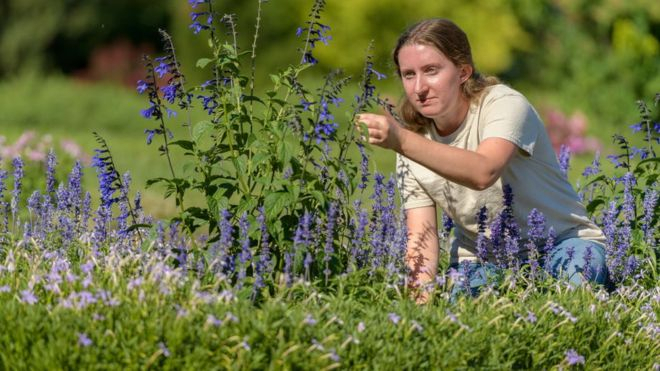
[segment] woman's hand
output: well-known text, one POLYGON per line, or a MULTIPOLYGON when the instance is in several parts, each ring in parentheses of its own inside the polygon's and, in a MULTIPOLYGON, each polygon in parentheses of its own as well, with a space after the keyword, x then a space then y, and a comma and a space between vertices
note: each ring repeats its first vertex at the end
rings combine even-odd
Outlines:
POLYGON ((368 133, 368 143, 399 152, 401 151, 401 146, 402 132, 405 130, 398 123, 395 118, 390 115, 389 112, 385 111, 385 115, 368 113, 363 113, 356 116, 356 124, 359 130, 362 125, 365 125, 368 133))

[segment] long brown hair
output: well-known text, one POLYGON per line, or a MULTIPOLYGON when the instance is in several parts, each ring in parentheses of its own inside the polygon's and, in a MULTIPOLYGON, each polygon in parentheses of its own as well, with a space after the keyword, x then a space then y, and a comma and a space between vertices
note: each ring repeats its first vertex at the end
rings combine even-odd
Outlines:
MULTIPOLYGON (((406 45, 419 44, 433 46, 441 52, 456 66, 467 65, 472 67, 472 75, 461 86, 463 95, 471 101, 480 97, 481 93, 486 87, 499 83, 498 78, 491 76, 485 76, 476 71, 472 57, 471 48, 467 36, 462 29, 448 19, 434 18, 419 22, 406 30, 399 38, 396 46, 393 51, 393 57, 397 73, 400 78, 400 67, 398 57, 401 48, 406 45)), ((418 132, 424 131, 428 126, 433 124, 433 120, 420 114, 408 100, 404 98, 400 108, 402 118, 409 129, 418 132)))

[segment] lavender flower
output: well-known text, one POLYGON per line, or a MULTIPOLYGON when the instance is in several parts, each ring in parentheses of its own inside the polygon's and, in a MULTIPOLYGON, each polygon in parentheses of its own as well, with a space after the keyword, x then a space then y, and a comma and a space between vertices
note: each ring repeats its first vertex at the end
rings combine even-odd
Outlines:
POLYGON ((81 162, 77 160, 68 177, 68 194, 69 198, 68 203, 77 216, 80 212, 82 200, 82 182, 83 172, 81 162))
POLYGON ((47 194, 52 195, 55 191, 55 185, 56 181, 55 177, 56 157, 54 151, 51 149, 48 153, 47 158, 46 181, 46 190, 47 194))
POLYGON ((14 188, 12 192, 11 207, 12 215, 16 215, 18 211, 18 205, 20 201, 20 197, 22 188, 22 182, 24 175, 24 164, 22 159, 19 155, 19 157, 15 157, 12 161, 12 165, 14 169, 13 175, 14 179, 14 188))
POLYGON ((299 27, 296 31, 296 36, 300 37, 304 35, 305 41, 304 47, 302 51, 302 55, 301 64, 317 64, 318 60, 312 55, 312 49, 314 49, 316 42, 320 41, 327 45, 332 36, 326 34, 331 28, 316 21, 316 20, 320 18, 320 14, 325 6, 325 0, 316 0, 309 15, 309 20, 305 22, 308 27, 299 27))
POLYGON ((566 145, 562 144, 560 148, 560 152, 558 158, 559 166, 562 173, 566 177, 568 176, 568 172, 570 165, 570 154, 571 156, 570 148, 566 145))
POLYGON ((241 251, 239 256, 240 266, 237 279, 239 280, 237 284, 239 288, 242 287, 244 281, 246 276, 246 271, 247 267, 252 259, 252 256, 250 248, 249 223, 246 211, 241 216, 239 220, 239 233, 240 237, 241 251))
POLYGON ((388 313, 388 318, 394 325, 398 324, 401 319, 401 317, 395 313, 388 313))
POLYGON ((113 161, 109 151, 107 148, 95 149, 96 154, 92 159, 92 166, 97 168, 97 174, 99 182, 99 188, 102 205, 109 206, 118 201, 119 197, 115 197, 115 193, 119 188, 119 181, 120 183, 119 175, 115 169, 113 161))
POLYGON ((265 207, 262 205, 259 209, 259 213, 257 221, 259 223, 261 235, 261 247, 260 256, 255 268, 255 278, 253 296, 256 295, 257 291, 264 287, 264 275, 269 272, 270 253, 269 246, 269 237, 266 222, 266 214, 265 207))
POLYGON ((78 344, 83 347, 87 347, 93 344, 92 340, 84 333, 78 333, 78 344))
POLYGON ((21 296, 20 301, 24 303, 29 305, 33 305, 37 303, 38 299, 30 289, 26 289, 28 290, 22 290, 21 292, 21 296))
POLYGON ((644 239, 648 245, 654 245, 654 239, 655 227, 652 222, 653 222, 654 215, 657 203, 658 203, 658 183, 654 183, 650 188, 646 190, 645 195, 643 201, 643 205, 644 215, 641 220, 641 228, 644 233, 644 239))
POLYGON ((169 357, 171 354, 170 350, 167 347, 164 342, 159 342, 158 345, 159 350, 161 351, 164 357, 169 357))
POLYGON ((486 262, 488 254, 488 240, 485 234, 486 229, 487 213, 487 209, 484 205, 479 211, 476 217, 477 221, 478 229, 478 233, 476 243, 477 256, 481 262, 486 262))
POLYGON ((569 349, 569 350, 565 352, 566 360, 569 366, 575 365, 578 364, 584 364, 585 360, 583 356, 579 355, 574 349, 569 349))
POLYGON ((359 269, 366 265, 367 261, 367 257, 363 248, 364 244, 364 238, 366 234, 366 228, 369 222, 367 210, 361 207, 361 201, 357 199, 354 203, 354 209, 358 210, 357 221, 353 219, 351 221, 352 226, 351 247, 351 254, 350 259, 355 262, 356 267, 359 269))
POLYGON ((324 272, 326 283, 327 285, 331 272, 330 267, 330 263, 334 250, 333 244, 334 240, 335 227, 337 214, 337 206, 335 202, 331 202, 328 209, 326 225, 325 234, 325 240, 323 262, 325 263, 325 267, 324 272))
POLYGON ((586 167, 582 174, 583 177, 587 177, 596 175, 600 173, 600 153, 601 152, 597 151, 591 165, 586 167))

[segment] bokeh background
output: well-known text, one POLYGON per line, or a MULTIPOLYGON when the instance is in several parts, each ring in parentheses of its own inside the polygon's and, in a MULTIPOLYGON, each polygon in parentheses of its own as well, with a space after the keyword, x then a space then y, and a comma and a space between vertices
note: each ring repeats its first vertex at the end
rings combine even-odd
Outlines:
MULTIPOLYGON (((615 150, 610 138, 613 133, 630 134, 629 126, 639 120, 636 100, 651 101, 660 88, 660 3, 656 0, 491 0, 487 1, 457 0, 436 1, 402 0, 328 0, 320 22, 331 27, 329 45, 318 44, 314 53, 320 62, 311 73, 312 81, 337 68, 355 77, 355 86, 345 93, 350 97, 355 92, 369 44, 375 68, 389 77, 376 83, 380 94, 396 102, 401 94, 389 54, 400 32, 418 20, 432 16, 451 18, 465 30, 471 41, 476 64, 481 72, 496 75, 526 95, 542 115, 555 146, 568 145, 574 155, 570 176, 573 184, 598 150, 606 154, 615 150)), ((153 126, 139 115, 148 104, 146 98, 137 94, 134 83, 145 75, 141 55, 158 56, 162 48, 159 27, 171 33, 183 71, 190 83, 200 83, 208 79, 203 70, 194 67, 197 59, 208 55, 206 35, 195 35, 189 27, 191 8, 186 0, 68 0, 64 1, 0 0, 0 166, 7 170, 12 157, 18 154, 34 164, 32 183, 38 184, 47 148, 53 148, 58 156, 62 178, 77 158, 87 163, 97 145, 91 132, 96 131, 108 140, 119 169, 132 172, 134 189, 142 192, 146 210, 156 216, 168 216, 173 210, 172 202, 163 199, 160 190, 144 190, 146 179, 166 174, 166 164, 154 147, 146 146, 144 129, 153 126)), ((302 41, 295 36, 297 27, 305 25, 313 0, 271 0, 261 4, 257 58, 257 91, 269 85, 269 74, 299 61, 302 41)), ((254 39, 258 0, 224 0, 214 2, 216 12, 236 14, 240 46, 249 51, 254 39)), ((371 154, 379 171, 388 172, 393 168, 393 154, 375 149, 371 154)), ((85 175, 88 189, 96 187, 95 170, 88 168, 85 175)))

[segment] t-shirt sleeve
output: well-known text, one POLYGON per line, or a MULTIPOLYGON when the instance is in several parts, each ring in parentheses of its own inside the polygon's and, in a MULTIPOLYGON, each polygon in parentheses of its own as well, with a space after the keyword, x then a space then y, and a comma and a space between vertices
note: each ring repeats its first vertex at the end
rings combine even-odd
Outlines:
POLYGON ((484 115, 482 140, 493 137, 503 138, 510 141, 531 156, 540 130, 543 125, 538 115, 531 105, 524 96, 517 94, 505 94, 495 97, 488 97, 488 101, 484 102, 484 115))
POLYGON ((421 207, 431 206, 435 204, 433 200, 423 188, 413 174, 410 165, 410 160, 399 154, 397 154, 396 164, 397 176, 397 181, 402 198, 402 205, 403 209, 409 209, 421 207))

